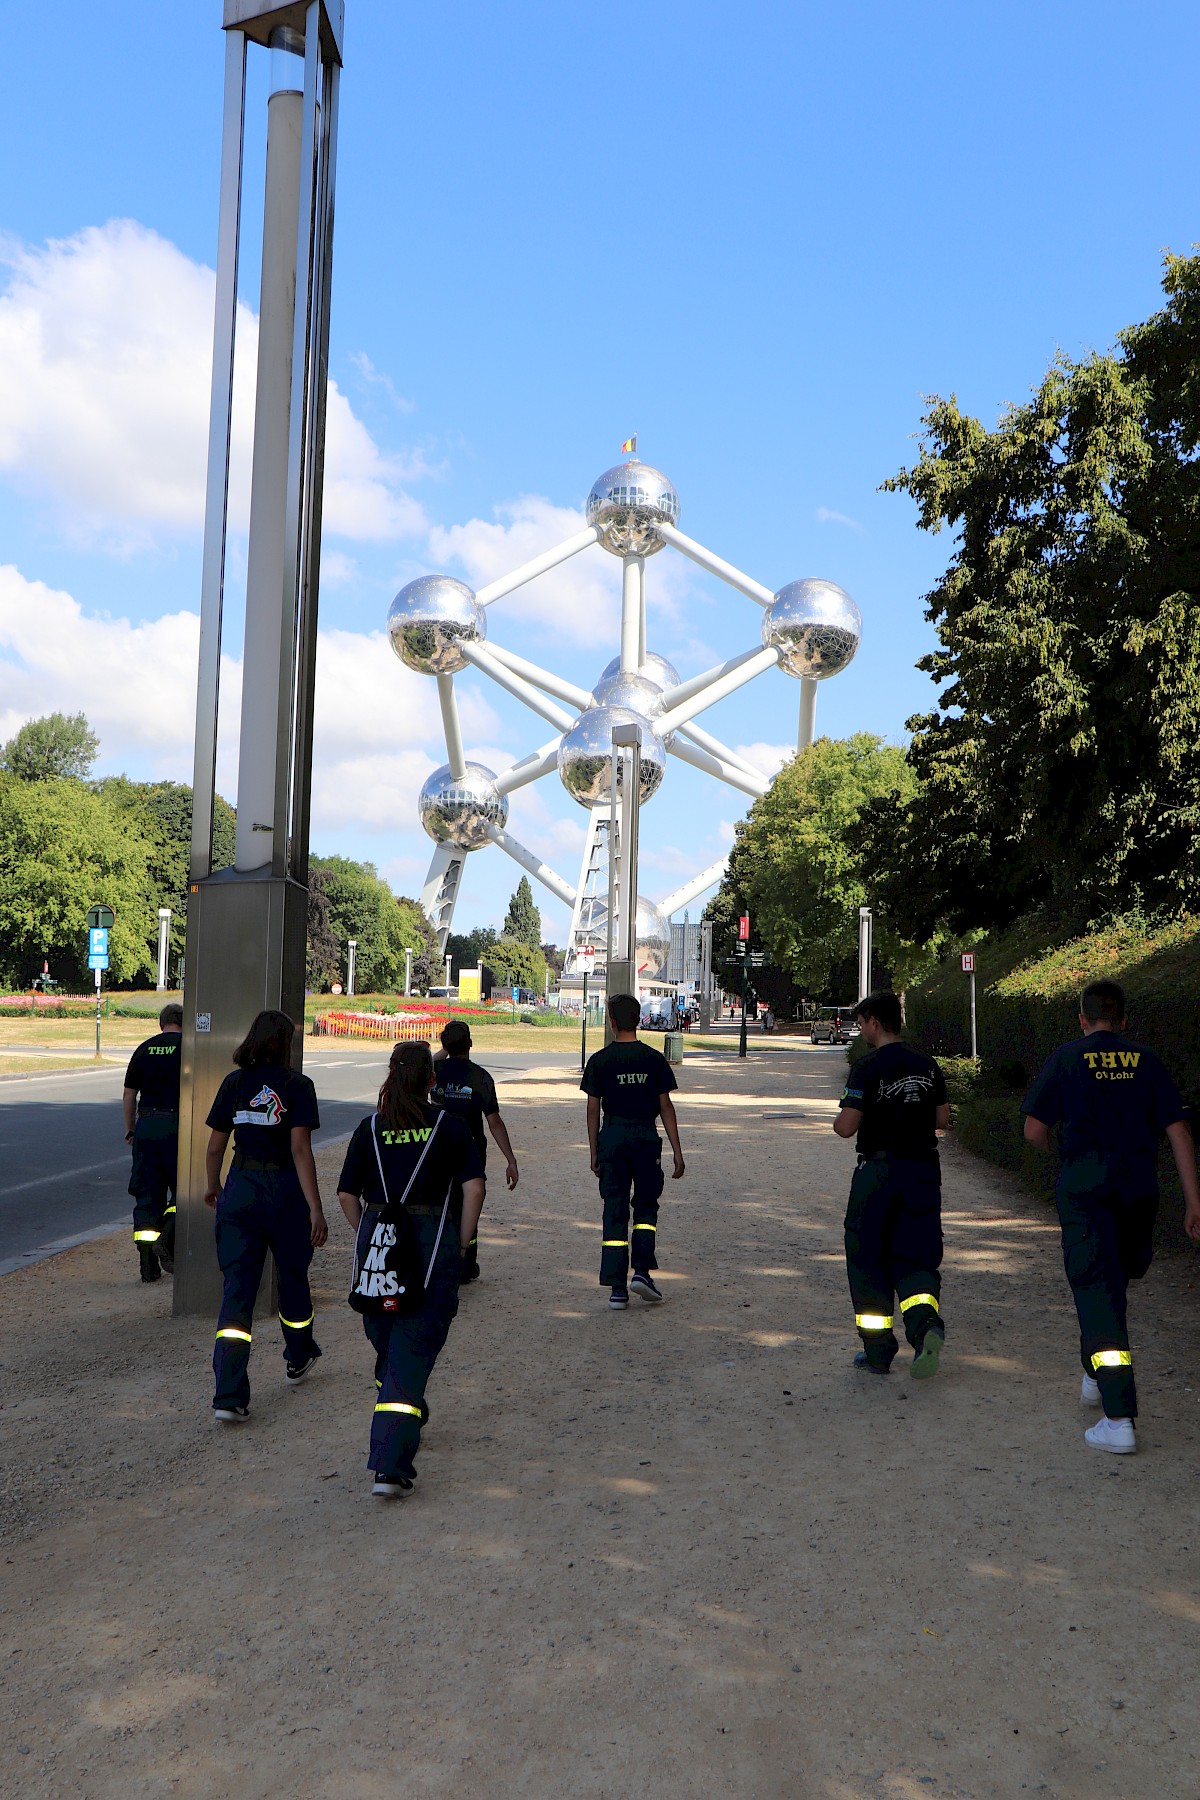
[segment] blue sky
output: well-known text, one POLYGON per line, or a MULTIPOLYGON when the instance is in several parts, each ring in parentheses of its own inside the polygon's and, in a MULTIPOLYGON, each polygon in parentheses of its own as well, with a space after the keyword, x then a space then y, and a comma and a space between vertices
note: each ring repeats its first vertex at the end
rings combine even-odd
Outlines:
MULTIPOLYGON (((860 656, 820 693, 819 729, 838 735, 866 728, 898 740, 931 691, 913 665, 931 641, 920 602, 952 548, 916 532, 912 505, 877 488, 914 450, 924 395, 952 392, 987 420, 1023 397, 1058 348, 1079 355, 1155 308, 1162 248, 1187 249, 1197 231, 1197 11, 1186 4, 949 5, 666 4, 640 9, 347 0, 332 342, 343 488, 328 531, 315 848, 373 858, 401 890, 418 889, 430 846, 415 824, 414 791, 441 751, 431 686, 406 673, 378 642, 390 595, 416 573, 442 566, 477 583, 554 540, 630 431, 681 492, 681 527, 770 586, 820 573, 850 589, 865 616, 860 656)), ((19 72, 0 120, 0 566, 0 730, 51 706, 84 707, 100 726, 103 768, 189 779, 190 616, 197 608, 209 277, 215 246, 222 47, 218 0, 124 5, 119 32, 65 0, 53 36, 9 28, 19 72)), ((597 550, 488 617, 494 639, 589 686, 614 651, 618 564, 597 550)), ((689 673, 758 642, 759 610, 667 553, 650 562, 651 644, 689 673)), ((645 819, 643 889, 658 896, 719 853, 744 801, 675 763, 645 819)), ((703 717, 708 729, 767 758, 795 741, 797 686, 775 672, 703 717)), ((467 743, 496 768, 545 740, 547 729, 477 677, 462 680, 467 743)), ((573 880, 584 817, 551 780, 515 796, 510 828, 573 880)), ((518 871, 491 851, 473 860, 457 923, 497 922, 518 871)), ((265 57, 252 69, 244 301, 253 314, 265 57)), ((227 644, 235 683, 242 539, 234 533, 227 644)), ((549 934, 561 934, 564 911, 542 894, 549 934)), ((233 743, 226 736, 222 787, 232 794, 233 743)))

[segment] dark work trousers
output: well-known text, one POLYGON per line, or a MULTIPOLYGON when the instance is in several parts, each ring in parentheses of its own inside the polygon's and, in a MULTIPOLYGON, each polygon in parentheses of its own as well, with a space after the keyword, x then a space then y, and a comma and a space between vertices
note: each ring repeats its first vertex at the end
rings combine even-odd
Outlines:
MULTIPOLYGON (((476 1231, 466 1248, 462 1253, 462 1263, 461 1282, 469 1282, 477 1278, 480 1272, 478 1253, 478 1224, 476 1231)), ((456 1207, 461 1215, 462 1195, 461 1185, 456 1184, 452 1199, 452 1210, 456 1207)))
POLYGON ((224 1292, 219 1318, 214 1357, 215 1407, 247 1406, 250 1394, 248 1372, 254 1307, 269 1249, 276 1269, 285 1362, 303 1363, 315 1352, 313 1309, 307 1272, 313 1256, 308 1209, 295 1169, 253 1170, 233 1167, 217 1203, 215 1229, 218 1262, 224 1277, 224 1292))
POLYGON ((178 1114, 146 1113, 137 1118, 132 1141, 132 1167, 128 1191, 135 1201, 133 1212, 134 1241, 139 1249, 147 1247, 164 1252, 170 1259, 174 1253, 178 1148, 178 1114))
POLYGON ((1055 1188, 1065 1270, 1073 1294, 1080 1328, 1081 1358, 1085 1372, 1097 1380, 1106 1417, 1135 1419, 1137 1415, 1136 1389, 1127 1326, 1127 1283, 1145 1275, 1153 1258, 1153 1233, 1159 1199, 1151 1184, 1154 1178, 1141 1167, 1093 1153, 1063 1165, 1055 1188))
POLYGON ((918 1352, 929 1329, 945 1330, 940 1311, 940 1267, 943 1251, 940 1211, 940 1168, 936 1163, 882 1155, 861 1160, 853 1178, 844 1227, 847 1270, 858 1330, 871 1365, 887 1369, 898 1350, 892 1299, 899 1297, 905 1335, 918 1352))
POLYGON ((661 1162, 662 1142, 653 1126, 637 1126, 618 1119, 602 1123, 598 1137, 599 1189, 603 1204, 603 1237, 599 1282, 609 1286, 626 1286, 631 1259, 634 1273, 657 1269, 656 1229, 664 1178, 661 1162), (629 1231, 631 1196, 633 1217, 632 1257, 629 1231))
MULTIPOLYGON (((377 1392, 370 1439, 369 1468, 378 1475, 413 1478, 422 1426, 429 1416, 424 1392, 458 1309, 458 1289, 462 1266, 458 1228, 452 1208, 447 1220, 422 1309, 409 1315, 383 1314, 363 1315, 364 1330, 376 1353, 377 1392)), ((425 1264, 432 1253, 441 1212, 437 1210, 410 1209, 418 1227, 425 1264)))

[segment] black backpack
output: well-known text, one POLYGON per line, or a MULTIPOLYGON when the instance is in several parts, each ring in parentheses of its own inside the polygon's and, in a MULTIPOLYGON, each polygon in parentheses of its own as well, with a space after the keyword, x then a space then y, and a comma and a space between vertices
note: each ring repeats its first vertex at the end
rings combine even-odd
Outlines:
POLYGON ((445 1115, 439 1113, 400 1201, 394 1203, 389 1199, 377 1132, 377 1114, 372 1118, 372 1139, 385 1201, 383 1206, 366 1209, 361 1217, 355 1242, 348 1305, 364 1315, 407 1315, 421 1309, 444 1231, 451 1191, 448 1186, 437 1234, 428 1266, 424 1268, 418 1232, 414 1221, 405 1204, 445 1115))

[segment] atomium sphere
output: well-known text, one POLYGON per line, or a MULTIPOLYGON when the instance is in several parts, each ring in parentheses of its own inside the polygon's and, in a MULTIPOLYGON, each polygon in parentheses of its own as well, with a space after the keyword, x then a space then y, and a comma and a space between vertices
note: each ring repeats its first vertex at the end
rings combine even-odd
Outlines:
POLYGON ((446 764, 433 771, 424 784, 418 797, 418 811, 424 829, 435 842, 452 844, 463 850, 477 849, 489 843, 488 825, 505 828, 509 812, 508 797, 497 792, 495 774, 483 765, 467 761, 463 777, 457 779, 446 764))
POLYGON ((429 575, 412 581, 397 594, 388 612, 387 629, 393 650, 406 666, 418 673, 435 675, 456 673, 469 665, 458 646, 460 640, 484 641, 487 635, 486 616, 469 587, 454 578, 442 575, 429 575))
POLYGON ((600 543, 613 554, 623 556, 633 554, 652 555, 663 547, 657 528, 660 523, 677 524, 680 510, 679 498, 671 482, 660 472, 634 458, 605 472, 591 487, 585 508, 587 522, 600 528, 600 543))
MULTIPOLYGON (((671 934, 669 921, 652 901, 639 894, 636 913, 636 965, 639 976, 652 979, 662 974, 667 965, 670 950, 671 934)), ((601 961, 607 952, 607 898, 597 895, 587 903, 587 907, 580 920, 581 934, 595 944, 601 961)))
POLYGON ((778 649, 780 666, 788 673, 798 678, 825 679, 842 671, 858 650, 862 629, 861 615, 855 602, 840 586, 822 579, 804 579, 789 583, 778 591, 763 617, 762 645, 778 649))
MULTIPOLYGON (((618 670, 617 674, 601 679, 594 691, 594 698, 598 704, 625 708, 645 720, 657 734, 657 719, 666 710, 662 692, 657 684, 638 674, 623 674, 618 670)), ((670 733, 662 740, 668 749, 675 734, 670 733)))
POLYGON ((611 804, 612 729, 619 724, 639 724, 642 729, 640 798, 643 803, 656 793, 665 775, 666 751, 662 741, 643 717, 625 707, 598 705, 586 709, 561 739, 558 752, 558 773, 565 789, 584 808, 611 804))
MULTIPOLYGON (((677 669, 666 659, 656 653, 648 652, 637 673, 664 691, 681 683, 677 669)), ((619 656, 612 659, 605 668, 600 678, 601 684, 620 672, 621 665, 619 656)))

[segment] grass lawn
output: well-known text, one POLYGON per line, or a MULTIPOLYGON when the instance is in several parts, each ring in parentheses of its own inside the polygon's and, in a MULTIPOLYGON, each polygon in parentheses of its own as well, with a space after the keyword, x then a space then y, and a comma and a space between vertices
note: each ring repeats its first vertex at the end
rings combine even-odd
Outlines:
POLYGON ((40 1057, 36 1055, 0 1054, 0 1077, 38 1073, 59 1073, 95 1066, 95 1056, 82 1058, 56 1056, 40 1057))

